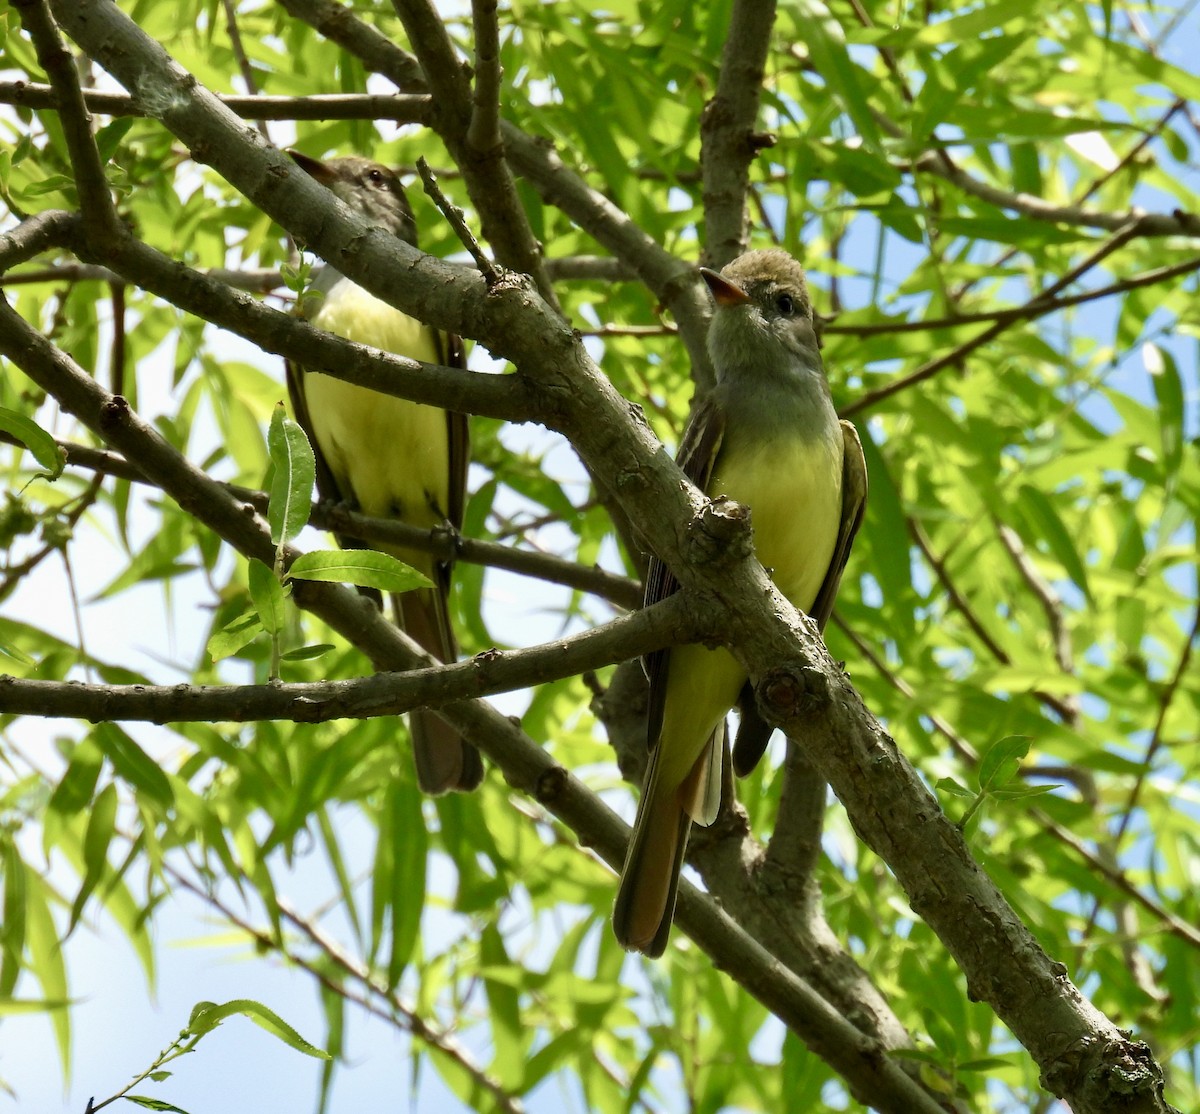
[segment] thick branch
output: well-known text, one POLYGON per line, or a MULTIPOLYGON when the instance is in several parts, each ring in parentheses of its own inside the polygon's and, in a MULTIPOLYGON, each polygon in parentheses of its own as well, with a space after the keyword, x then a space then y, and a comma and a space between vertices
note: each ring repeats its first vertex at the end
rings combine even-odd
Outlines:
POLYGON ((745 250, 747 238, 746 197, 749 186, 749 167, 759 150, 774 143, 774 138, 754 133, 776 7, 775 0, 737 0, 733 6, 715 96, 705 107, 701 119, 701 163, 706 245, 704 263, 719 269, 745 250))

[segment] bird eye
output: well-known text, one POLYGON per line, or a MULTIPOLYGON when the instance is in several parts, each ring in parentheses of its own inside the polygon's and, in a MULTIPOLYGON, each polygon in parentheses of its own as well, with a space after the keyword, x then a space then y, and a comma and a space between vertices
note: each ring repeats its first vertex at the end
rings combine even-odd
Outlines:
POLYGON ((381 185, 385 180, 385 176, 383 171, 376 167, 369 170, 367 174, 368 180, 375 185, 381 185))
POLYGON ((783 316, 788 317, 792 316, 795 311, 795 304, 793 298, 788 294, 784 293, 779 295, 776 300, 776 306, 779 312, 783 316))

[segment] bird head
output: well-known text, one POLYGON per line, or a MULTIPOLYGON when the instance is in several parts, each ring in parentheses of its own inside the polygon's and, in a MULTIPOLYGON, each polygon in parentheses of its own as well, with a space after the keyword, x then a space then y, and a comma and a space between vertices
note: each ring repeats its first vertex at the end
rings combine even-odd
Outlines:
POLYGON ((412 210, 396 172, 381 164, 360 156, 345 156, 322 161, 303 154, 293 149, 288 149, 288 153, 298 166, 368 220, 386 229, 413 246, 417 246, 416 224, 412 210))

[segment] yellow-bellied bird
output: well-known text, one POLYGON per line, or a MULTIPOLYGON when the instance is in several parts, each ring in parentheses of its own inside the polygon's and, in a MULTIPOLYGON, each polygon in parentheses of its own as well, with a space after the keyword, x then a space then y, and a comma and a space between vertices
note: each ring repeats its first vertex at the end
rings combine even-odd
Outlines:
MULTIPOLYGON (((294 412, 316 452, 318 488, 323 499, 343 502, 367 515, 391 518, 428 530, 447 523, 459 529, 463 518, 469 450, 467 416, 386 395, 289 363, 288 384, 294 412)), ((326 264, 317 273, 312 289, 323 296, 310 315, 311 324, 355 342, 428 363, 465 367, 462 339, 434 329, 383 302, 326 264)), ((322 161, 288 151, 301 168, 364 217, 416 247, 415 219, 396 173, 386 167, 356 155, 322 161)), ((410 636, 439 661, 454 662, 458 652, 449 616, 450 565, 419 550, 393 546, 378 546, 430 577, 436 587, 405 592, 396 599, 397 621, 410 636)), ((479 754, 453 727, 429 710, 415 710, 409 718, 419 785, 428 794, 475 788, 484 774, 479 754)), ((339 536, 344 548, 363 548, 363 541, 339 536)))
MULTIPOLYGON (((709 496, 726 496, 750 508, 755 552, 782 594, 823 627, 828 620, 851 545, 862 518, 867 482, 863 451, 854 426, 837 418, 825 375, 803 270, 785 251, 746 252, 718 273, 701 268, 716 304, 707 341, 717 381, 710 394, 692 411, 676 459, 690 480, 709 496)), ((771 729, 756 711, 745 671, 726 649, 689 645, 651 654, 645 662, 650 684, 648 737, 651 753, 613 915, 615 936, 624 947, 658 957, 665 949, 673 916, 681 868, 691 823, 712 824, 720 805, 726 716, 736 702, 742 705, 742 723, 732 757, 739 775, 753 769, 764 750, 771 729)), ((662 562, 654 559, 647 580, 647 606, 677 591, 677 581, 662 562)))

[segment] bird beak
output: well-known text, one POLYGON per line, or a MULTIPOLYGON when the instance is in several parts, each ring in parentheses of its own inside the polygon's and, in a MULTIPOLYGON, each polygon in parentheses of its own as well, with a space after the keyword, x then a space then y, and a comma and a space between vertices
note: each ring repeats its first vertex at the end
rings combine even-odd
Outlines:
POLYGON ((287 148, 286 152, 298 166, 314 179, 325 186, 330 187, 336 176, 327 164, 304 154, 293 148, 287 148))
POLYGON ((699 272, 708 286, 718 306, 732 306, 746 303, 751 301, 750 297, 740 287, 709 268, 701 267, 699 272))

